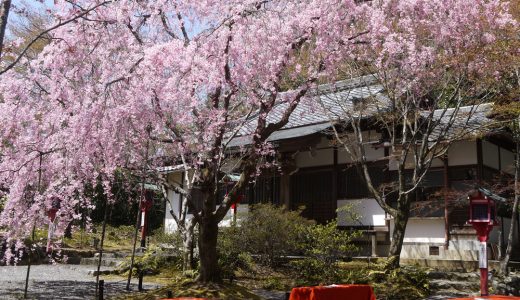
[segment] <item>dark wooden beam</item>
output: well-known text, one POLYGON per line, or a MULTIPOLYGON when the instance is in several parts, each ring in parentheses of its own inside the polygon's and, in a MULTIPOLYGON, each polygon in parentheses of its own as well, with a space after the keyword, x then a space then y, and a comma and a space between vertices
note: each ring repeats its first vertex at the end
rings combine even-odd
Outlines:
POLYGON ((476 140, 476 144, 477 150, 476 148, 477 154, 477 181, 480 186, 482 184, 483 176, 483 161, 482 142, 482 138, 481 140, 480 138, 476 140))

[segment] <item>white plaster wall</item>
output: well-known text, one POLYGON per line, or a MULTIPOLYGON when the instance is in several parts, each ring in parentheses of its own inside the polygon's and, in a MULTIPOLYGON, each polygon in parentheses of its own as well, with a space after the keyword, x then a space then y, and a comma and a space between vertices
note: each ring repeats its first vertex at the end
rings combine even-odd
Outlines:
MULTIPOLYGON (((408 224, 401 256, 401 258, 405 258, 424 259, 424 258, 453 260, 474 261, 478 260, 478 252, 480 244, 476 236, 472 234, 455 234, 451 236, 448 249, 445 249, 442 245, 444 242, 443 219, 437 220, 424 220, 412 219, 408 224), (433 245, 439 246, 439 256, 429 256, 429 247, 433 245), (416 238, 422 236, 438 236, 427 243, 424 238, 416 238), (440 221, 435 224, 431 223, 429 232, 425 232, 428 225, 428 221, 440 221), (410 226, 415 223, 422 223, 422 226, 410 226), (420 234, 421 229, 424 233, 420 234), (409 238, 414 235, 414 238, 409 238)), ((498 245, 499 234, 500 226, 496 226, 491 232, 488 242, 488 246, 498 245)), ((509 229, 510 219, 504 219, 504 233, 506 241, 509 229)), ((515 229, 515 240, 518 241, 518 234, 515 229)), ((391 229, 393 229, 393 225, 391 222, 391 229)), ((489 247, 487 251, 491 251, 489 247)))
POLYGON ((339 164, 343 164, 352 163, 352 160, 349 154, 345 149, 343 146, 339 146, 338 149, 338 162, 339 164))
MULTIPOLYGON (((240 204, 238 205, 237 216, 237 224, 240 224, 240 220, 245 217, 249 210, 249 208, 247 204, 240 204)), ((225 216, 222 221, 219 222, 219 226, 222 227, 229 227, 232 225, 233 219, 233 209, 230 209, 225 216)))
POLYGON ((476 141, 472 140, 468 141, 458 141, 453 143, 450 147, 448 151, 448 162, 449 166, 477 164, 477 154, 476 141))
POLYGON ((177 225, 171 213, 170 214, 170 209, 172 209, 175 215, 178 217, 179 213, 178 209, 180 200, 180 195, 170 190, 168 192, 168 198, 171 203, 170 207, 170 203, 166 203, 166 210, 164 227, 166 233, 172 233, 177 230, 177 225))
POLYGON ((498 170, 499 168, 499 157, 498 155, 499 147, 487 141, 483 140, 482 143, 482 155, 483 163, 484 165, 492 168, 498 170))
POLYGON ((501 167, 500 170, 507 173, 512 174, 514 174, 514 154, 510 151, 507 150, 503 148, 500 148, 501 163, 501 167))
MULTIPOLYGON (((444 243, 445 241, 444 218, 433 218, 427 219, 423 218, 421 219, 409 219, 406 229, 404 240, 405 243, 444 243)), ((391 219, 390 226, 390 232, 392 232, 394 227, 394 223, 391 219)))
MULTIPOLYGON (((168 189, 168 198, 171 203, 166 203, 166 210, 164 222, 164 228, 166 233, 172 233, 176 231, 178 227, 173 217, 170 213, 170 208, 178 218, 179 217, 180 211, 180 203, 181 199, 180 194, 168 189)), ((183 185, 186 186, 185 178, 182 178, 182 171, 177 172, 168 174, 167 178, 170 184, 178 184, 183 181, 183 185)), ((189 220, 194 216, 189 213, 186 217, 189 220)))
POLYGON ((439 255, 430 255, 430 247, 433 245, 427 244, 404 244, 402 248, 400 257, 406 259, 421 259, 444 260, 455 260, 470 261, 474 261, 478 260, 478 250, 464 250, 456 249, 452 244, 447 250, 443 245, 437 244, 435 246, 439 247, 439 255))
POLYGON ((298 153, 295 158, 296 166, 300 168, 311 167, 331 165, 333 164, 333 148, 327 149, 321 149, 313 151, 306 151, 298 153))
MULTIPOLYGON (((177 229, 177 225, 170 211, 171 209, 177 217, 179 216, 180 198, 180 194, 176 193, 171 190, 167 190, 169 203, 166 203, 166 210, 164 223, 165 233, 174 233, 177 229)), ((182 179, 182 172, 176 172, 174 173, 170 173, 167 178, 170 184, 180 183, 182 179)))
POLYGON ((333 141, 330 139, 324 136, 322 136, 316 146, 318 148, 328 148, 333 147, 333 141))
MULTIPOLYGON (((362 131, 362 134, 363 142, 378 142, 381 138, 381 134, 377 132, 374 130, 365 130, 367 131, 362 131)), ((357 140, 354 134, 355 133, 349 133, 345 135, 343 135, 344 137, 349 139, 349 140, 353 141, 357 140)))
MULTIPOLYGON (((405 167, 407 169, 412 169, 414 166, 414 159, 413 154, 406 156, 405 167)), ((444 164, 442 160, 438 158, 434 158, 432 162, 431 168, 432 167, 442 167, 444 164)), ((389 170, 395 171, 398 167, 397 161, 394 159, 390 159, 389 162, 389 170)))
MULTIPOLYGON (((315 150, 310 151, 301 151, 296 155, 295 159, 297 167, 303 168, 308 167, 327 166, 333 164, 333 146, 330 140, 324 137, 322 137, 319 143, 316 145, 315 150)), ((376 148, 372 145, 365 145, 365 153, 367 157, 367 161, 374 161, 384 156, 384 148, 376 148)), ((338 164, 352 163, 352 160, 350 156, 342 145, 338 145, 338 164)), ((366 141, 379 140, 380 135, 374 131, 364 133, 366 141)))
POLYGON ((339 226, 386 226, 385 217, 385 212, 374 199, 358 199, 356 200, 337 200, 338 214, 337 220, 339 226), (358 220, 353 220, 352 215, 360 216, 358 220))
MULTIPOLYGON (((380 148, 376 149, 374 144, 369 144, 364 146, 364 149, 367 157, 367 161, 373 161, 380 158, 384 156, 384 149, 380 148)), ((376 142, 380 140, 381 134, 373 130, 368 131, 363 131, 362 134, 364 142, 368 143, 369 142, 376 142)), ((353 162, 350 156, 344 148, 343 146, 339 145, 338 148, 338 163, 343 164, 353 162)), ((348 134, 351 135, 350 139, 355 140, 352 134, 348 134)))
MULTIPOLYGON (((367 161, 374 161, 383 157, 384 155, 384 149, 382 148, 377 148, 377 150, 374 146, 370 145, 368 145, 364 146, 367 161)), ((350 156, 345 149, 341 146, 338 149, 338 163, 340 164, 351 163, 352 161, 351 157, 350 156)))

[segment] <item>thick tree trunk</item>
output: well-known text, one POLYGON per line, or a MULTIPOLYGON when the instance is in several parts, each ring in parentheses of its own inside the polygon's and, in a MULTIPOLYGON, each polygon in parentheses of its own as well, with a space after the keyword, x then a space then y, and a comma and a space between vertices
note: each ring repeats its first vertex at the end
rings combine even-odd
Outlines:
POLYGON ((515 193, 513 206, 510 226, 505 254, 500 267, 502 274, 507 275, 509 269, 507 269, 511 256, 513 247, 514 239, 514 232, 517 222, 517 218, 519 205, 520 191, 520 185, 519 181, 520 177, 520 143, 517 139, 516 144, 516 154, 514 186, 514 193, 515 193))
POLYGON ((183 244, 182 249, 182 264, 183 264, 182 268, 183 272, 189 271, 190 270, 189 257, 189 245, 191 241, 191 237, 189 237, 186 233, 186 231, 183 231, 182 234, 182 240, 183 244))
POLYGON ((183 271, 189 271, 193 269, 193 253, 194 233, 193 226, 190 225, 192 224, 187 224, 186 229, 185 227, 182 231, 183 253, 183 271))
POLYGON ((392 234, 392 239, 389 251, 389 256, 387 266, 386 264, 387 269, 393 269, 399 267, 400 261, 400 254, 402 249, 405 233, 406 228, 409 217, 410 205, 408 198, 405 196, 407 198, 402 199, 398 205, 398 209, 397 213, 394 217, 394 226, 392 234))
POLYGON ((11 0, 3 0, 0 6, 0 59, 2 55, 2 54, 5 35, 5 31, 6 31, 9 13, 11 6, 11 0))
POLYGON ((197 241, 197 240, 194 233, 195 226, 196 224, 191 228, 190 227, 192 240, 190 245, 189 246, 189 254, 188 259, 189 257, 190 266, 192 270, 197 268, 197 263, 198 263, 195 258, 194 252, 197 241))
POLYGON ((218 263, 217 247, 218 227, 218 220, 217 222, 213 216, 201 218, 199 225, 199 237, 198 242, 199 246, 200 268, 199 281, 204 282, 220 282, 222 278, 221 279, 218 263))

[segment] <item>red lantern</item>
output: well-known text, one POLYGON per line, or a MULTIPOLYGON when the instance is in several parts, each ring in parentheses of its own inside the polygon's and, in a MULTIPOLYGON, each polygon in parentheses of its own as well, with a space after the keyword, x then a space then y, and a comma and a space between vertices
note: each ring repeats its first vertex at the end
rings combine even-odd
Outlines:
POLYGON ((487 248, 487 242, 489 235, 493 228, 493 227, 498 225, 496 214, 496 207, 495 202, 487 191, 484 192, 482 189, 478 189, 474 194, 468 196, 470 203, 470 218, 468 222, 473 226, 477 233, 477 236, 480 243, 479 256, 479 265, 481 276, 481 296, 488 296, 488 271, 487 248))
POLYGON ((58 198, 54 198, 52 201, 50 210, 49 208, 46 213, 50 221, 49 223, 48 234, 46 252, 49 253, 52 251, 51 242, 52 242, 52 238, 55 228, 54 222, 56 218, 57 212, 59 211, 61 204, 60 205, 61 200, 58 198))

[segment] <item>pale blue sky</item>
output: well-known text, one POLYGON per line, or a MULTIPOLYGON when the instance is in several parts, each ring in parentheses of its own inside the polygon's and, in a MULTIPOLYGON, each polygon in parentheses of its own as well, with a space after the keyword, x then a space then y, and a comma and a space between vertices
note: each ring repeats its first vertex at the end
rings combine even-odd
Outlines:
MULTIPOLYGON (((37 11, 41 11, 43 12, 48 8, 52 7, 54 4, 53 5, 53 0, 44 0, 43 4, 40 1, 34 0, 12 0, 12 5, 16 6, 18 8, 26 8, 37 11)), ((21 20, 19 15, 12 12, 12 13, 9 14, 8 24, 14 22, 21 20)), ((7 36, 9 39, 9 26, 7 32, 7 36)))
MULTIPOLYGON (((54 6, 54 0, 43 0, 43 2, 36 0, 12 0, 12 3, 18 7, 23 7, 42 12, 45 12, 45 10, 54 6)), ((187 20, 185 20, 187 27, 189 35, 192 36, 199 33, 203 30, 209 26, 201 24, 193 24, 187 20)), ((9 16, 9 22, 15 22, 20 19, 19 15, 12 13, 9 16)), ((7 36, 9 37, 9 32, 7 32, 7 36)))

